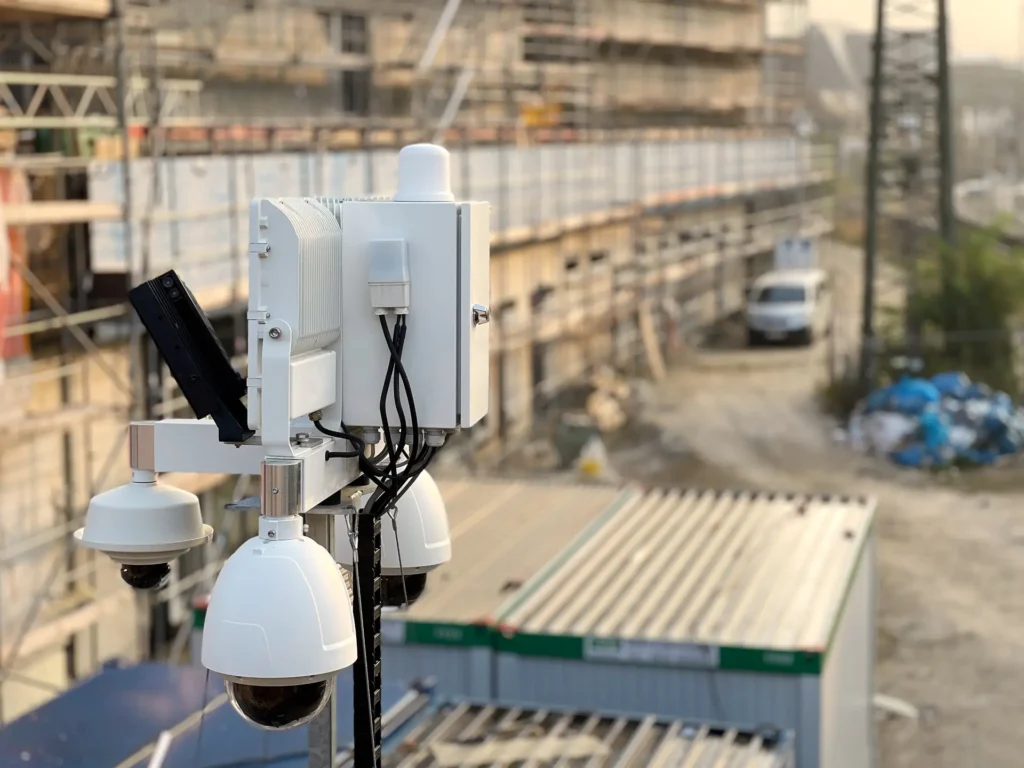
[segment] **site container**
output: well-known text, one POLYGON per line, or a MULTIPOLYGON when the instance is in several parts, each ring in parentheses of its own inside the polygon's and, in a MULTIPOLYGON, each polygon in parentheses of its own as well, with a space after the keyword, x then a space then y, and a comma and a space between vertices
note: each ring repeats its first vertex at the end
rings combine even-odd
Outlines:
POLYGON ((752 726, 765 723, 795 731, 798 768, 865 768, 872 764, 874 733, 872 709, 875 638, 875 558, 872 529, 874 502, 858 498, 760 493, 656 490, 634 493, 564 552, 558 567, 539 573, 500 609, 495 641, 497 690, 502 701, 532 705, 607 708, 752 726))
POLYGON ((453 560, 429 575, 424 594, 410 609, 382 616, 383 676, 387 681, 406 681, 427 676, 435 678, 439 695, 484 698, 493 697, 493 640, 491 628, 497 608, 521 585, 547 567, 557 566, 557 555, 580 533, 614 513, 616 499, 632 495, 613 487, 587 487, 569 484, 468 479, 439 482, 449 517, 453 560))

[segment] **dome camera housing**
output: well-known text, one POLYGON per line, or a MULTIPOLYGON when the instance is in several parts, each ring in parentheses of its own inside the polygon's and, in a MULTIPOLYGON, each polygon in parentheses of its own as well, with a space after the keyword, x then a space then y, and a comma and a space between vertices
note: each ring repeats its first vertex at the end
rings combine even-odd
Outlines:
MULTIPOLYGON (((405 577, 411 603, 413 586, 408 577, 418 574, 425 574, 451 560, 451 546, 447 513, 440 490, 431 476, 424 470, 397 503, 394 519, 386 515, 381 520, 382 577, 405 577)), ((347 569, 351 569, 353 560, 351 539, 342 533, 336 537, 335 555, 337 562, 347 569)), ((398 590, 403 589, 398 578, 398 590)))
POLYGON ((403 584, 403 576, 381 576, 381 596, 383 607, 398 608, 414 604, 422 595, 425 590, 427 581, 427 573, 405 575, 403 584))
POLYGON ((226 562, 211 593, 203 632, 202 664, 225 679, 229 700, 243 718, 264 729, 288 729, 308 723, 329 701, 338 671, 355 663, 357 650, 350 599, 343 576, 328 551, 304 535, 301 516, 278 518, 260 517, 260 534, 244 543, 226 562))
POLYGON ((169 562, 195 547, 206 543, 213 533, 212 527, 202 522, 199 500, 194 494, 157 481, 155 473, 135 470, 130 483, 99 494, 90 501, 84 527, 75 531, 74 536, 79 545, 100 551, 121 565, 122 579, 135 589, 160 589, 168 583, 170 576, 169 562))

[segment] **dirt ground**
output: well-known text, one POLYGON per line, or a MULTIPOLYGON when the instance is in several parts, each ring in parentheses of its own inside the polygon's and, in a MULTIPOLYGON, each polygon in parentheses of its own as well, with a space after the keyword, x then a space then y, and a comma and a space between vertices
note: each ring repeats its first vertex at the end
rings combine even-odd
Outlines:
MULTIPOLYGON (((989 768, 1024 765, 1024 730, 1019 719, 1024 709, 1024 496, 1001 483, 986 491, 987 483, 901 471, 878 461, 856 455, 834 438, 835 427, 817 408, 816 391, 825 374, 830 345, 822 341, 810 350, 705 349, 656 385, 646 422, 659 425, 658 449, 646 440, 612 450, 613 463, 622 475, 644 481, 712 487, 756 487, 780 490, 852 492, 874 495, 879 501, 879 591, 877 691, 904 699, 920 709, 921 719, 879 719, 879 749, 883 768, 989 768)), ((824 253, 840 279, 835 352, 849 351, 856 338, 859 301, 859 253, 834 244, 824 253)))

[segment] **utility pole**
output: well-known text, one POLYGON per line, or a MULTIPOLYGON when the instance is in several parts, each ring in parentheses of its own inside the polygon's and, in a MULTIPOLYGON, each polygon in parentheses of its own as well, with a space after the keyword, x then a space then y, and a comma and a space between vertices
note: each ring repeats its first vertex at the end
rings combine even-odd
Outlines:
MULTIPOLYGON (((334 690, 326 707, 310 722, 308 730, 309 768, 333 768, 337 759, 338 749, 337 729, 338 697, 337 679, 332 681, 334 690)), ((332 514, 311 514, 306 517, 309 538, 334 553, 336 530, 336 520, 332 514)), ((325 500, 324 504, 331 505, 341 504, 341 497, 339 493, 325 500)))
POLYGON ((866 393, 874 377, 875 331, 874 319, 875 307, 876 264, 878 245, 877 221, 878 217, 879 153, 882 129, 882 65, 884 60, 886 0, 877 0, 876 23, 873 44, 873 57, 870 89, 869 142, 865 176, 865 243, 863 289, 861 356, 859 369, 860 389, 866 393))
POLYGON ((906 332, 911 347, 920 352, 921 337, 913 305, 922 243, 934 232, 946 247, 939 250, 948 277, 947 249, 955 239, 955 215, 953 199, 954 169, 946 0, 877 0, 871 83, 869 142, 865 182, 865 247, 862 333, 859 378, 863 390, 873 385, 877 364, 877 333, 875 321, 878 257, 884 246, 895 244, 898 261, 908 277, 906 332), (884 240, 892 231, 902 235, 894 242, 884 240))
MULTIPOLYGON (((380 768, 382 761, 382 705, 380 620, 382 609, 381 578, 381 515, 368 503, 363 511, 352 516, 354 526, 353 569, 353 614, 358 656, 353 669, 353 745, 352 764, 354 768, 380 768)), ((333 768, 337 761, 339 746, 337 733, 338 693, 337 680, 328 706, 310 722, 308 734, 309 768, 333 768)), ((337 535, 349 535, 347 524, 337 520, 333 514, 311 514, 306 517, 309 537, 333 553, 337 535), (346 526, 345 530, 339 532, 337 525, 346 526)), ((337 506, 343 502, 339 491, 321 503, 325 506, 337 506)), ((370 493, 369 481, 362 478, 352 485, 363 486, 365 493, 370 493)))
POLYGON ((354 615, 356 635, 359 640, 358 657, 354 670, 354 768, 380 768, 382 761, 381 663, 381 516, 374 512, 355 515, 356 532, 354 572, 356 577, 354 587, 358 595, 354 615))

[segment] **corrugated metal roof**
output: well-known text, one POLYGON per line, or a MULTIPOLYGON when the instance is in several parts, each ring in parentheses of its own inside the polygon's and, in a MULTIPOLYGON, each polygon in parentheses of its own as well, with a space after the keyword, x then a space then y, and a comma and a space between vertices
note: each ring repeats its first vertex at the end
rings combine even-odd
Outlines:
POLYGON ((645 718, 562 711, 533 710, 464 703, 443 706, 413 728, 394 751, 384 756, 385 768, 453 768, 457 766, 503 766, 520 765, 524 767, 586 765, 592 768, 615 765, 619 767, 650 766, 689 768, 716 766, 732 768, 790 768, 792 736, 787 732, 769 731, 758 733, 722 728, 651 716, 645 718))
POLYGON ((789 650, 825 650, 874 518, 874 501, 836 496, 669 490, 637 493, 586 540, 579 541, 558 570, 515 595, 499 612, 499 623, 518 632, 539 635, 560 635, 789 650))
POLYGON ((467 623, 489 618, 516 589, 544 566, 602 513, 622 493, 621 488, 472 478, 438 481, 448 511, 453 560, 429 575, 424 595, 400 618, 416 621, 467 623))

